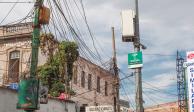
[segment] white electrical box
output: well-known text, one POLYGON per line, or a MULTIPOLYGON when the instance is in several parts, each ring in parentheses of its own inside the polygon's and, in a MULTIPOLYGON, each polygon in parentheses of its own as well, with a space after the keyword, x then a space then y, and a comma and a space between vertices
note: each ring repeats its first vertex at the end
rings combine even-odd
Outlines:
POLYGON ((135 35, 135 21, 134 23, 135 16, 135 12, 132 10, 125 10, 124 12, 123 10, 121 14, 122 18, 122 40, 125 42, 133 42, 135 35))

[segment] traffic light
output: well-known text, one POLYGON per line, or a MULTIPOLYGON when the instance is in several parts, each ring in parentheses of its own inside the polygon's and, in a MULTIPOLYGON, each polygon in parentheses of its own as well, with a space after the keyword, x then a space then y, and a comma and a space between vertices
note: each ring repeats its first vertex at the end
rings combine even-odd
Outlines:
POLYGON ((39 87, 39 81, 37 79, 33 78, 27 78, 29 79, 24 79, 20 80, 18 92, 18 98, 17 109, 30 110, 37 110, 39 107, 38 99, 39 87))

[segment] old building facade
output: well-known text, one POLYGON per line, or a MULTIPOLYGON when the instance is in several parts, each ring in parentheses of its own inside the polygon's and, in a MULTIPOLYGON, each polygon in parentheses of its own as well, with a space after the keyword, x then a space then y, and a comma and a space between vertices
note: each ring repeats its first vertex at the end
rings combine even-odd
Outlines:
MULTIPOLYGON (((14 83, 19 81, 19 79, 25 72, 29 71, 30 63, 31 52, 31 48, 32 28, 32 23, 20 23, 22 24, 17 24, 2 26, 0 28, 0 85, 6 85, 10 83, 14 83)), ((46 60, 41 54, 40 52, 39 54, 39 58, 42 60, 39 60, 38 65, 39 65, 43 64, 46 60)))
POLYGON ((82 105, 86 105, 90 106, 95 105, 113 105, 113 93, 114 95, 113 88, 113 78, 114 78, 112 74, 111 73, 96 65, 83 58, 79 58, 78 61, 75 66, 77 67, 77 75, 74 75, 73 81, 71 82, 72 84, 72 88, 76 91, 77 95, 73 97, 72 96, 73 101, 78 101, 82 100, 82 105), (79 94, 82 93, 84 94, 79 94))
MULTIPOLYGON (((3 26, 0 26, 0 85, 3 86, 9 85, 11 83, 18 83, 20 77, 26 73, 24 72, 28 72, 30 67, 31 49, 32 27, 32 23, 21 23, 19 24, 15 24, 3 26)), ((114 96, 113 87, 114 76, 111 73, 83 58, 79 57, 78 61, 75 63, 74 76, 72 81, 71 82, 72 89, 76 92, 76 95, 71 97, 71 99, 81 105, 89 105, 87 106, 94 105, 113 105, 113 94, 114 96)), ((45 63, 47 58, 45 58, 45 55, 41 54, 40 49, 39 51, 39 56, 38 65, 41 65, 45 63)))

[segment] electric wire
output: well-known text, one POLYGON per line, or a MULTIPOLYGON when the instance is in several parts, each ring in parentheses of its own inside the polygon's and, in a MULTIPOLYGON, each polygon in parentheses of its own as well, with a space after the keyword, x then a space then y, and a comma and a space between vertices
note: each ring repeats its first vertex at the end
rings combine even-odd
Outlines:
POLYGON ((9 11, 6 15, 2 20, 0 23, 0 26, 2 24, 12 11, 15 7, 19 1, 20 0, 17 0, 13 5, 9 11))
MULTIPOLYGON (((157 102, 147 94, 143 92, 144 95, 147 96, 148 100, 149 98, 150 100, 151 101, 155 104, 159 105, 159 103, 157 102)), ((161 106, 160 107, 167 112, 171 112, 169 110, 161 106)))
MULTIPOLYGON (((85 92, 83 92, 74 96, 71 97, 76 97, 90 92, 93 91, 98 90, 95 88, 91 89, 93 90, 89 90, 85 92)), ((131 74, 123 78, 119 79, 119 81, 121 81, 133 76, 133 74, 131 74)), ((112 82, 112 83, 107 84, 110 85, 111 85, 115 83, 116 82, 112 82)), ((99 87, 104 87, 105 85, 101 86, 99 87)))
MULTIPOLYGON (((79 47, 81 46, 79 45, 84 46, 80 48, 83 52, 86 52, 84 49, 83 51, 83 47, 87 50, 88 53, 89 51, 89 55, 90 54, 92 58, 95 58, 95 60, 100 60, 98 61, 102 60, 96 57, 99 57, 95 55, 88 47, 85 43, 78 35, 77 33, 76 35, 74 28, 73 30, 73 26, 70 25, 72 24, 70 24, 65 16, 63 10, 62 12, 63 8, 62 10, 61 5, 59 5, 59 0, 58 2, 54 1, 53 2, 55 5, 57 10, 58 8, 60 15, 61 13, 62 18, 64 19, 68 29, 73 33, 74 37, 74 38, 78 43, 79 47)), ((66 5, 66 10, 70 10, 69 9, 67 5, 67 1, 66 3, 65 7, 66 5)), ((63 1, 63 5, 64 3, 66 1, 63 1)), ((73 20, 72 17, 70 17, 71 19, 72 20, 73 20)), ((69 13, 70 14, 70 11, 68 11, 69 13)), ((89 60, 91 59, 90 57, 89 60)), ((72 13, 71 15, 72 16, 72 13)))
POLYGON ((23 23, 24 20, 31 19, 34 12, 34 8, 32 8, 29 12, 24 18, 20 19, 10 22, 3 26, 16 24, 23 23))
MULTIPOLYGON (((100 59, 101 60, 101 57, 97 49, 95 44, 94 43, 94 38, 89 25, 86 17, 85 9, 83 3, 83 1, 81 0, 80 1, 82 8, 85 22, 91 38, 92 39, 92 43, 98 56, 100 59)), ((101 62, 101 63, 102 63, 103 62, 101 62)))
MULTIPOLYGON (((70 25, 67 20, 63 12, 62 13, 62 9, 61 11, 60 8, 57 4, 57 7, 60 11, 62 14, 63 19, 64 17, 66 24, 67 22, 67 25, 71 32, 73 32, 74 36, 75 34, 77 38, 78 36, 70 25)), ((78 43, 80 41, 81 43, 82 39, 81 41, 76 39, 76 37, 75 40, 77 40, 78 43)), ((77 44, 80 45, 80 43, 77 44)), ((78 37, 78 39, 79 39, 79 38, 78 37)), ((82 49, 82 48, 81 47, 81 49, 82 49)))
MULTIPOLYGON (((178 96, 175 94, 173 94, 169 92, 165 91, 162 90, 157 88, 158 87, 150 88, 145 88, 144 86, 144 89, 149 89, 156 92, 162 93, 167 95, 169 95, 164 97, 160 96, 156 96, 155 94, 155 97, 161 98, 161 99, 158 100, 161 101, 162 97, 164 99, 166 99, 168 97, 172 98, 176 98, 178 96)), ((154 93, 154 92, 149 93, 151 92, 147 92, 143 91, 143 93, 149 94, 154 93)), ((135 85, 135 82, 131 81, 130 80, 128 77, 127 79, 135 85)), ((125 75, 127 74, 125 72, 124 74, 121 70, 120 72, 125 75)), ((153 103, 153 99, 151 99, 152 101, 153 103)), ((152 85, 152 87, 153 87, 153 86, 152 85)), ((146 94, 144 94, 144 95, 145 95, 146 94)), ((157 98, 155 98, 155 99, 156 99, 157 98)), ((155 101, 155 103, 156 103, 156 102, 155 101)))
MULTIPOLYGON (((143 81, 142 80, 143 83, 153 88, 149 88, 155 91, 162 92, 168 94, 168 95, 177 96, 177 94, 174 94, 167 91, 162 90, 159 88, 147 82, 143 81)), ((148 88, 147 87, 147 89, 148 89, 148 88)))
MULTIPOLYGON (((131 99, 130 95, 128 95, 123 85, 124 84, 121 84, 121 88, 122 88, 129 101, 130 102, 132 102, 132 97, 131 99)), ((135 105, 133 103, 130 103, 131 105, 133 109, 134 111, 135 109, 135 105)))
MULTIPOLYGON (((162 90, 159 88, 151 84, 149 84, 149 83, 142 80, 143 83, 153 88, 145 88, 148 89, 159 92, 161 92, 165 94, 167 94, 173 96, 177 96, 177 95, 167 91, 162 90)), ((126 73, 125 73, 121 71, 119 72, 126 76, 126 73)), ((129 78, 127 79, 131 82, 132 82, 129 78)), ((136 83, 134 82, 133 82, 134 84, 136 83)))
POLYGON ((12 2, 3 2, 1 1, 0 3, 5 4, 9 4, 9 3, 13 4, 18 3, 36 3, 34 2, 29 1, 23 2, 16 2, 18 1, 12 2))
POLYGON ((148 53, 150 54, 146 53, 143 53, 143 55, 150 56, 162 56, 171 57, 175 57, 177 55, 171 54, 167 54, 155 53, 148 53))

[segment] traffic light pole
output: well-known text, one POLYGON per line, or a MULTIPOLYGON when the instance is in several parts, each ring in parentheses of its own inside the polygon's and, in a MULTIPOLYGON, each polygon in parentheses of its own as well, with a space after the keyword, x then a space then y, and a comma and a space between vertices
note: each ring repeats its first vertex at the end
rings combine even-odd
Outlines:
MULTIPOLYGON (((136 112, 144 112, 143 105, 142 89, 142 79, 141 68, 137 68, 135 69, 135 73, 136 79, 135 77, 136 83, 136 112)), ((138 4, 138 0, 135 1, 136 10, 135 23, 135 29, 136 27, 135 32, 136 37, 134 43, 134 50, 137 52, 141 51, 140 50, 140 45, 141 47, 140 41, 139 26, 139 13, 138 4)))

